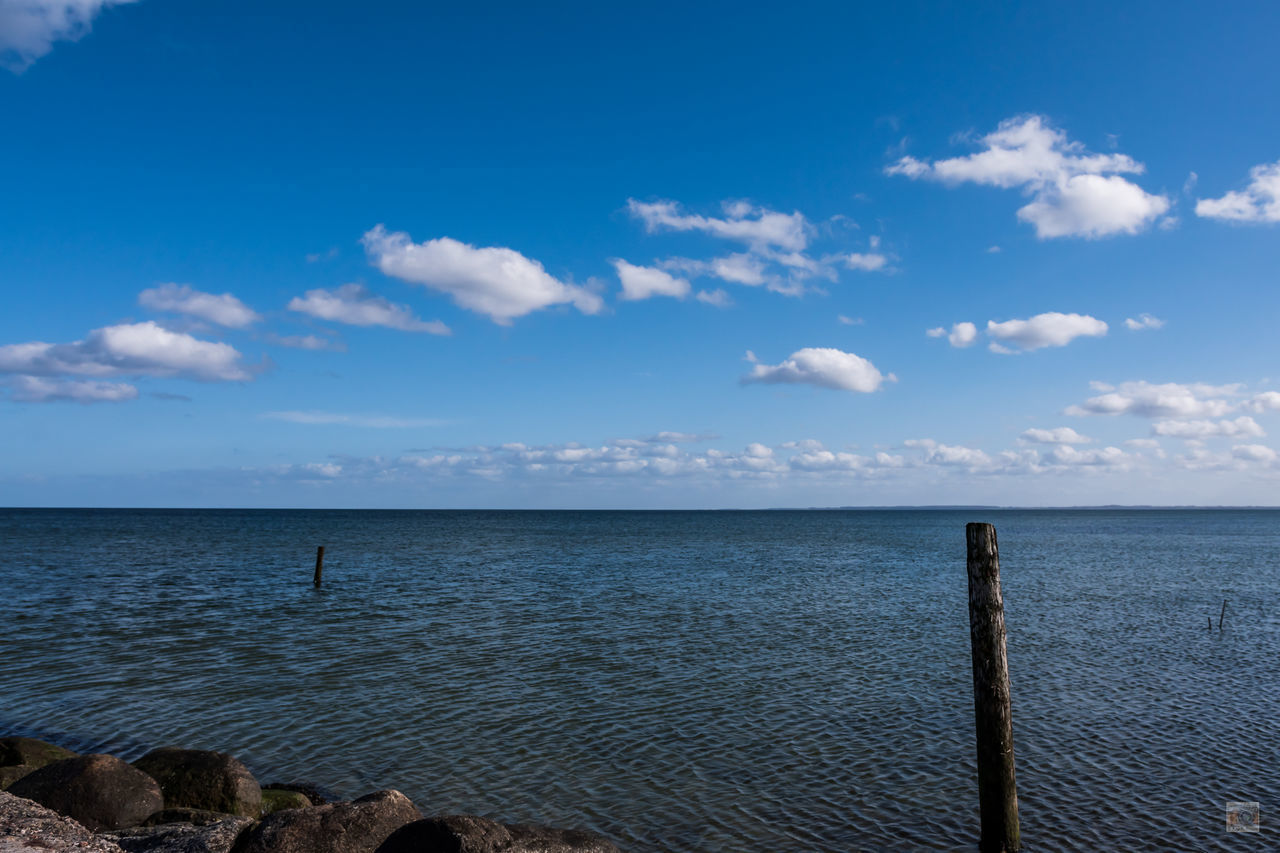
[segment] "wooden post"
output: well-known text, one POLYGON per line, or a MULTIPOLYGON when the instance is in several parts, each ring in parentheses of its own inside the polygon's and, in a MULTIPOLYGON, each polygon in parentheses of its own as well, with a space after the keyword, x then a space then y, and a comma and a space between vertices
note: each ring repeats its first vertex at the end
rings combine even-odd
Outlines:
POLYGON ((325 546, 318 546, 317 550, 314 577, 314 585, 320 588, 322 581, 322 577, 325 546))
POLYGON ((1220 617, 1218 625, 1219 631, 1221 631, 1223 626, 1223 620, 1225 616, 1225 611, 1227 604, 1227 600, 1224 599, 1220 613, 1220 617))
POLYGON ((1017 798, 1003 601, 1000 586, 997 540, 994 526, 986 523, 969 523, 966 528, 969 605, 977 744, 977 763, 981 824, 980 853, 1012 853, 1021 849, 1017 798))

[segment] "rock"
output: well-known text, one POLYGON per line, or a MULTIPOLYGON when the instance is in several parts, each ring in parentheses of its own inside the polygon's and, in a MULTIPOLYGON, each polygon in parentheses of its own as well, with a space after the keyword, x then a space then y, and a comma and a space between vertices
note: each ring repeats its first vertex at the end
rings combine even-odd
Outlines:
POLYGON ((81 853, 121 853, 121 848, 111 841, 97 837, 89 830, 77 822, 29 800, 0 792, 0 853, 15 853, 38 850, 42 853, 67 853, 72 850, 81 853))
POLYGON ((77 753, 49 743, 31 738, 17 737, 7 737, 0 740, 0 766, 28 765, 35 769, 63 759, 77 757, 77 753))
POLYGON ((165 824, 186 823, 201 826, 219 822, 233 816, 229 814, 207 810, 184 808, 166 808, 153 814, 140 824, 143 828, 165 824))
POLYGON ((298 791, 272 788, 263 788, 262 793, 262 814, 264 815, 287 809, 311 807, 312 802, 306 795, 298 791))
POLYGON ((503 825, 487 818, 469 815, 452 815, 426 819, 403 826, 386 840, 376 853, 620 853, 612 842, 600 835, 585 831, 560 829, 526 824, 503 825))
POLYGON ((391 789, 371 794, 349 803, 338 803, 279 811, 266 816, 258 823, 242 833, 234 848, 234 853, 372 853, 396 830, 407 823, 421 819, 422 815, 402 793, 391 789))
POLYGON ((341 798, 329 791, 313 784, 307 783, 271 783, 262 787, 264 789, 283 790, 301 793, 309 800, 311 805, 321 805, 337 801, 341 798))
POLYGON ((12 765, 10 766, 0 766, 0 790, 7 790, 13 783, 37 769, 30 765, 12 765))
POLYGON ((210 751, 163 748, 151 751, 133 763, 134 767, 152 777, 159 783, 166 808, 187 808, 208 810, 254 818, 259 816, 261 809, 261 792, 258 782, 240 761, 228 754, 210 751))
POLYGON ((223 816, 222 820, 202 825, 194 825, 190 823, 169 823, 125 830, 104 836, 115 842, 125 853, 229 853, 241 832, 253 822, 249 818, 237 816, 223 816))
POLYGON ((136 825, 163 807, 163 798, 158 785, 154 779, 115 756, 96 754, 63 759, 36 770, 13 783, 8 793, 31 800, 72 818, 94 831, 117 829, 136 825))

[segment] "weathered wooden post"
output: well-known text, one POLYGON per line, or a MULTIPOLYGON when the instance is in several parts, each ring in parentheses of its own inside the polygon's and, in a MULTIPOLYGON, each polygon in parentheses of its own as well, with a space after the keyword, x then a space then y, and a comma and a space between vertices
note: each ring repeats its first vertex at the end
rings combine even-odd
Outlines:
POLYGON ((1224 599, 1220 613, 1220 616, 1218 626, 1220 632, 1223 626, 1223 622, 1225 615, 1225 610, 1227 605, 1227 601, 1228 600, 1224 599))
POLYGON ((318 546, 317 550, 314 577, 314 585, 320 588, 322 581, 322 577, 325 546, 318 546))
POLYGON ((981 822, 980 851, 984 853, 1012 853, 1021 849, 1017 798, 1003 601, 1000 586, 997 540, 994 526, 986 523, 969 523, 966 528, 969 605, 977 743, 977 763, 981 822))

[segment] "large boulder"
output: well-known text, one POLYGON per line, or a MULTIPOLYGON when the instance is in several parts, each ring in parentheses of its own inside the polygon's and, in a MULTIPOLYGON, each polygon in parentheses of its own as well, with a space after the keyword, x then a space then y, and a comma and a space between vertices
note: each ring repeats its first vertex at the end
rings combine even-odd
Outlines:
POLYGON ((298 791, 274 788, 262 788, 262 814, 264 815, 287 809, 310 807, 313 803, 306 795, 298 791))
POLYGON ((248 818, 236 816, 224 816, 221 820, 205 824, 179 823, 168 823, 124 830, 104 836, 113 841, 127 853, 229 853, 239 834, 253 822, 248 818))
POLYGON ((209 751, 163 748, 153 750, 134 762, 133 766, 156 780, 163 794, 165 808, 191 808, 257 818, 261 810, 261 790, 257 781, 242 762, 225 753, 209 751))
POLYGON ((23 777, 10 786, 9 793, 35 801, 59 813, 73 818, 91 830, 97 831, 118 829, 137 825, 164 806, 159 786, 154 779, 120 759, 110 755, 94 754, 54 762, 23 777))
POLYGON ((0 791, 7 790, 13 783, 39 768, 28 765, 12 765, 10 766, 0 766, 0 791))
POLYGON ((22 737, 8 737, 0 739, 0 767, 24 765, 37 769, 59 760, 76 757, 77 753, 49 743, 35 739, 22 737))
POLYGON ((337 803, 278 811, 264 817, 259 823, 242 833, 233 849, 235 853, 372 853, 396 830, 408 823, 421 819, 422 815, 404 794, 393 790, 379 791, 348 803, 337 803))
POLYGON ((450 815, 415 821, 394 832, 375 853, 619 853, 618 848, 606 838, 595 833, 525 824, 504 825, 486 818, 470 815, 450 815))
POLYGON ((43 853, 121 853, 121 848, 111 841, 97 836, 81 824, 27 799, 0 792, 0 850, 4 853, 16 853, 28 851, 43 853))

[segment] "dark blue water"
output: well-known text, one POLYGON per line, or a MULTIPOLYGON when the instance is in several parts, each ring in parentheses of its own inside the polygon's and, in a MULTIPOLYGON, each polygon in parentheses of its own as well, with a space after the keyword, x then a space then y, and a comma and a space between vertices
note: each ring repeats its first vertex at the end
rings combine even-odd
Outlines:
POLYGON ((976 519, 996 523, 1001 545, 1023 833, 1029 850, 1274 850, 1280 803, 1280 511, 409 512, 0 510, 0 728, 129 756, 167 744, 233 751, 264 781, 306 779, 352 797, 383 786, 402 789, 427 813, 462 812, 602 830, 633 851, 972 850, 978 832, 963 525, 976 519), (1225 800, 1261 801, 1262 834, 1225 833, 1225 800), (317 544, 327 545, 325 586, 311 588, 317 544), (1215 628, 1223 599, 1229 599, 1224 630, 1215 628))

